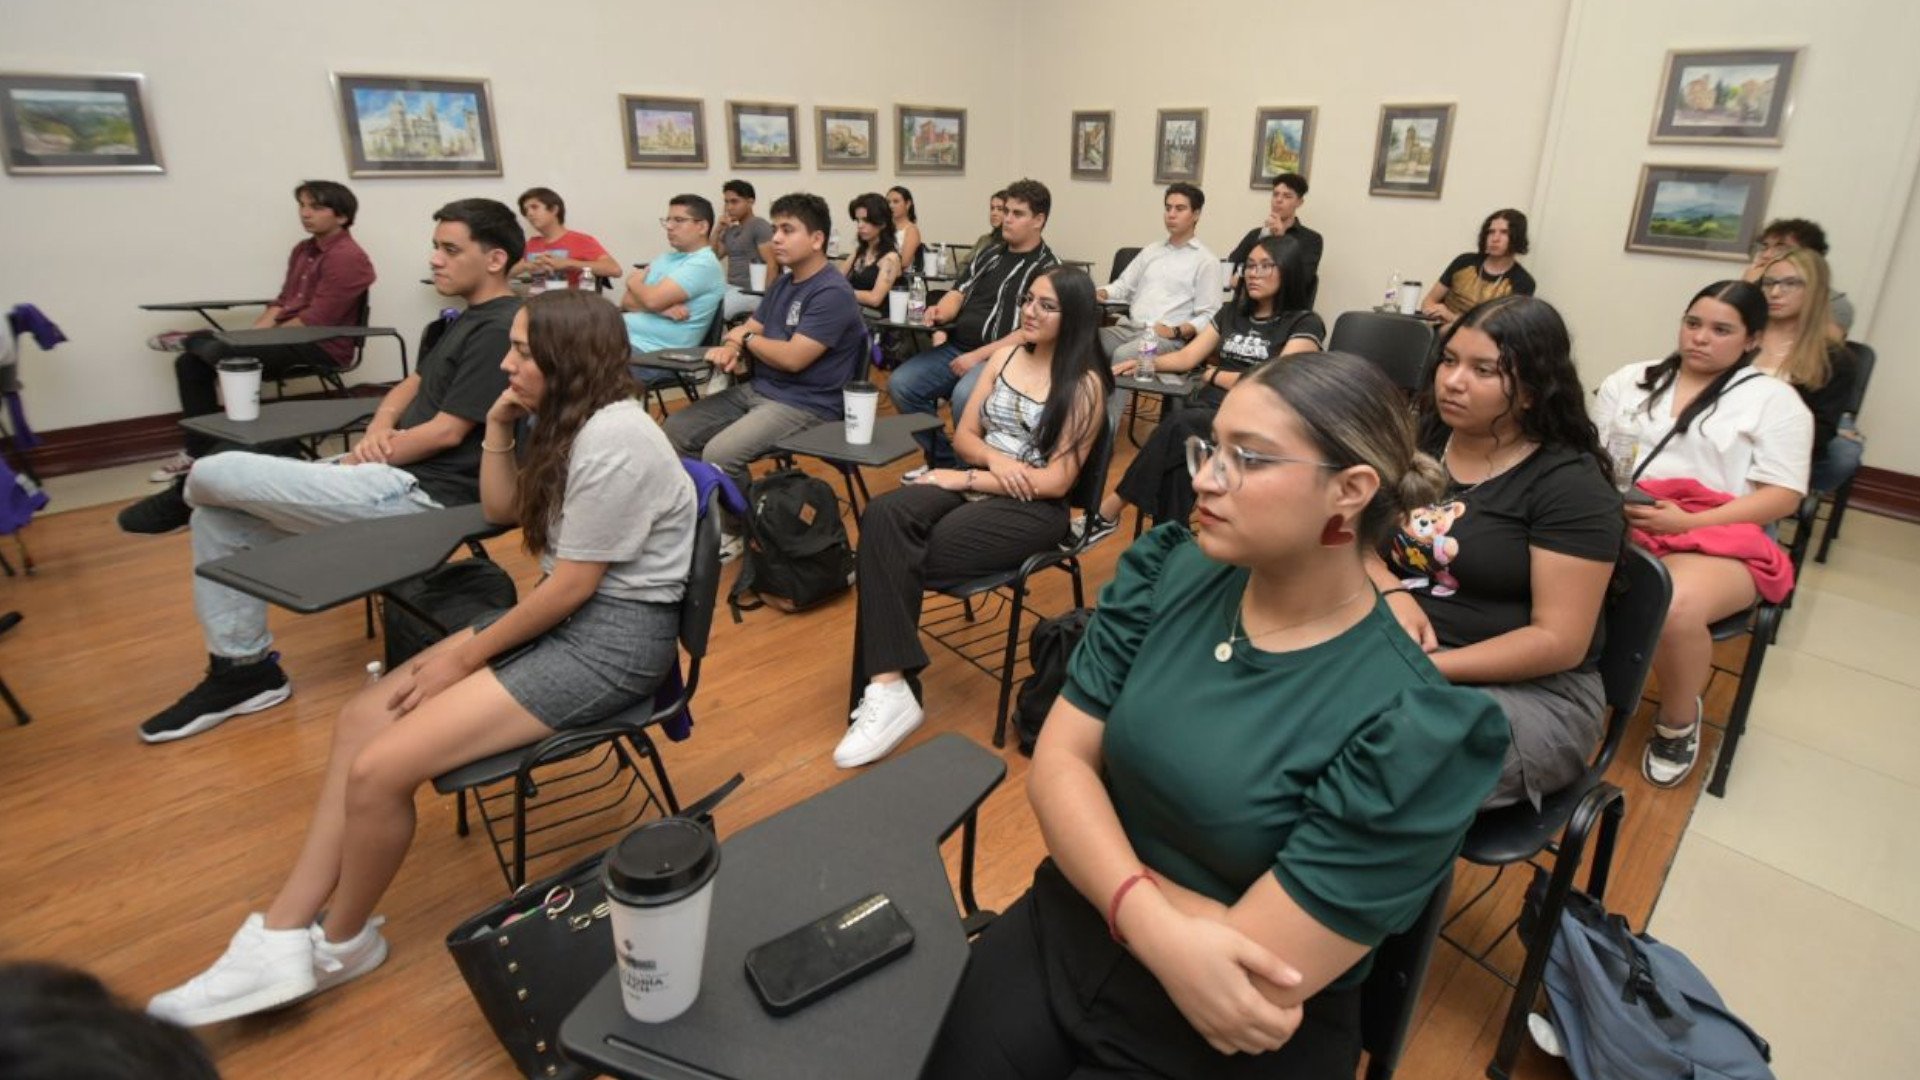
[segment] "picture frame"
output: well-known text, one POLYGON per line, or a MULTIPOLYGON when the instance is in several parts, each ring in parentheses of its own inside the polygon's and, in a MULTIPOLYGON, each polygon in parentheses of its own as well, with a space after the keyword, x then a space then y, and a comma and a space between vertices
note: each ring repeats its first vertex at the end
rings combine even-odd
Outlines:
POLYGON ((127 173, 165 173, 147 102, 143 74, 55 74, 0 72, 0 154, 6 173, 13 175, 127 173))
POLYGON ((473 78, 334 73, 332 77, 350 178, 397 177, 502 176, 502 167, 488 79, 473 78))
POLYGON ((708 146, 703 99, 654 95, 620 94, 625 162, 628 169, 657 168, 681 168, 702 169, 708 166, 708 146))
POLYGON ((896 174, 963 175, 965 170, 967 111, 963 108, 896 104, 896 174))
POLYGON ((1369 190, 1372 195, 1430 198, 1438 199, 1442 193, 1455 115, 1455 104, 1383 104, 1381 109, 1369 190))
POLYGON ((817 167, 822 170, 856 170, 877 171, 878 111, 874 109, 823 107, 817 106, 815 110, 817 167))
POLYGON ((1070 140, 1070 176, 1074 179, 1110 181, 1114 114, 1111 110, 1097 111, 1074 111, 1071 115, 1070 140))
POLYGON ((1185 109, 1159 109, 1156 118, 1154 183, 1162 185, 1178 182, 1200 183, 1204 165, 1207 110, 1203 108, 1185 109))
POLYGON ((1251 189, 1270 190, 1276 177, 1289 172, 1310 178, 1311 161, 1317 117, 1317 107, 1263 107, 1256 110, 1252 149, 1251 189))
POLYGON ((1750 258, 1752 246, 1763 228, 1774 170, 1768 168, 1643 164, 1625 250, 1745 262, 1750 258))
POLYGON ((797 105, 780 103, 727 101, 729 161, 732 169, 799 169, 799 130, 797 105))
POLYGON ((1696 143, 1767 146, 1783 146, 1785 122, 1792 110, 1792 90, 1803 47, 1697 50, 1671 50, 1666 54, 1649 141, 1653 143, 1696 143))

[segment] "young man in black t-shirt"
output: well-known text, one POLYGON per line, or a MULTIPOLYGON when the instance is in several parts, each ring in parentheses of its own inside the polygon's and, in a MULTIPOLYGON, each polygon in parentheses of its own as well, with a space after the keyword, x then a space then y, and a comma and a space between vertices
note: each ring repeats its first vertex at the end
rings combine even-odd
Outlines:
POLYGON ((1299 173, 1281 173, 1273 182, 1269 214, 1263 225, 1249 230, 1228 256, 1232 269, 1229 286, 1237 285, 1245 262, 1259 240, 1272 235, 1285 235, 1294 238, 1299 244, 1307 275, 1313 281, 1307 286, 1305 307, 1311 308, 1317 289, 1317 274, 1324 247, 1323 236, 1297 219, 1298 211, 1308 192, 1308 182, 1299 173))
MULTIPOLYGON (((198 460, 188 475, 184 498, 191 507, 195 566, 286 537, 352 521, 407 514, 477 501, 479 464, 486 412, 507 386, 500 365, 508 350, 508 330, 520 303, 507 286, 507 272, 523 255, 524 240, 511 209, 493 200, 467 198, 438 210, 430 266, 437 291, 466 300, 467 309, 422 359, 418 371, 387 392, 356 449, 328 462, 310 462, 244 452, 220 453, 198 460)), ((207 677, 179 701, 141 724, 140 736, 146 742, 163 742, 199 734, 233 716, 265 709, 288 699, 292 689, 271 648, 265 602, 205 579, 194 578, 195 606, 211 659, 207 677)))

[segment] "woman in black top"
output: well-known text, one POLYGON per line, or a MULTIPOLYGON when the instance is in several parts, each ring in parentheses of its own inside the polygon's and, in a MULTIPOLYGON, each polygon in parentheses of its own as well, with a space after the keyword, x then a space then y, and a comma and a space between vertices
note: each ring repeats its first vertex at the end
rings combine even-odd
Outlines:
MULTIPOLYGON (((1242 374, 1273 357, 1320 350, 1326 333, 1322 320, 1305 306, 1305 296, 1312 283, 1299 242, 1284 234, 1260 239, 1248 256, 1233 301, 1219 309, 1212 323, 1179 350, 1156 361, 1157 372, 1188 372, 1210 359, 1198 386, 1180 409, 1167 411, 1113 492, 1101 505, 1095 538, 1111 530, 1127 503, 1137 506, 1156 521, 1187 520, 1195 499, 1186 463, 1185 446, 1188 435, 1207 437, 1220 402, 1242 374)), ((1116 374, 1131 374, 1136 362, 1128 360, 1115 367, 1116 374)), ((1086 524, 1075 522, 1076 532, 1086 524)))
POLYGON ((888 291, 901 272, 901 261, 890 224, 890 213, 885 196, 870 192, 857 197, 849 203, 849 213, 856 226, 857 244, 840 268, 863 306, 879 309, 886 307, 888 291))
POLYGON ((1792 385, 1812 414, 1814 430, 1811 481, 1813 491, 1834 491, 1858 466, 1858 455, 1846 455, 1852 468, 1830 466, 1830 449, 1839 435, 1841 420, 1852 400, 1857 378, 1857 363, 1843 343, 1834 343, 1823 329, 1831 324, 1828 269, 1825 259, 1813 249, 1797 248, 1768 264, 1757 283, 1765 296, 1769 316, 1753 366, 1792 385))
POLYGON ((1609 461, 1586 410, 1565 324, 1549 303, 1528 297, 1504 297, 1470 309, 1445 335, 1416 407, 1422 449, 1441 458, 1449 480, 1440 502, 1412 511, 1369 563, 1370 574, 1404 627, 1451 682, 1477 686, 1499 702, 1508 720, 1513 740, 1488 807, 1539 800, 1578 778, 1599 741, 1605 705, 1596 661, 1602 641, 1599 619, 1609 578, 1622 550, 1624 523, 1609 461))
POLYGON ((1464 253, 1452 260, 1429 290, 1423 302, 1422 313, 1449 326, 1468 311, 1481 303, 1509 295, 1532 296, 1536 290, 1534 279, 1516 259, 1529 251, 1526 215, 1517 209, 1502 209, 1490 214, 1482 224, 1476 251, 1464 253))

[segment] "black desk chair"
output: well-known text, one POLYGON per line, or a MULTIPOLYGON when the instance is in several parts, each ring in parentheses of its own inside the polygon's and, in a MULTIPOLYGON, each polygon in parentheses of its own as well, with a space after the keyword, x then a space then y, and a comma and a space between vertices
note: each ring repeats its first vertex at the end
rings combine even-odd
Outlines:
MULTIPOLYGON (((368 339, 362 338, 355 342, 347 362, 342 366, 328 362, 299 363, 288 365, 274 379, 276 400, 284 398, 286 384, 291 380, 310 377, 318 380, 328 395, 338 397, 348 396, 344 377, 358 368, 363 360, 368 339)), ((355 304, 352 317, 348 325, 363 327, 370 325, 370 291, 362 293, 355 304)), ((405 344, 403 339, 400 345, 403 354, 402 377, 406 377, 405 344)))
MULTIPOLYGON (((1848 507, 1856 478, 1850 474, 1832 493, 1832 504, 1814 561, 1821 564, 1826 563, 1831 543, 1838 538, 1842 520, 1848 507)), ((1850 341, 1845 345, 1852 353, 1856 363, 1856 379, 1852 396, 1847 405, 1846 412, 1858 417, 1862 409, 1868 385, 1877 359, 1875 349, 1863 343, 1850 341)))
POLYGON ((1429 323, 1411 316, 1367 311, 1349 311, 1340 315, 1333 328, 1327 350, 1355 354, 1372 362, 1382 370, 1394 384, 1411 395, 1421 389, 1427 363, 1435 342, 1435 331, 1429 323))
POLYGON ((1402 1056, 1450 896, 1453 877, 1450 867, 1443 875, 1418 919, 1407 931, 1388 938, 1375 951, 1372 968, 1361 987, 1360 1023, 1362 1046, 1367 1056, 1366 1080, 1391 1080, 1402 1056))
POLYGON ((1609 714, 1602 745, 1583 776, 1567 788, 1546 796, 1538 812, 1526 801, 1481 813, 1467 834, 1460 857, 1473 864, 1497 868, 1494 878, 1456 911, 1441 928, 1440 937, 1514 990, 1495 1055, 1486 1073, 1495 1080, 1508 1080, 1517 1056, 1527 1016, 1539 994, 1560 915, 1591 840, 1593 847, 1586 892, 1597 900, 1603 898, 1619 824, 1624 813, 1624 792, 1604 778, 1641 699, 1673 590, 1665 565, 1644 550, 1630 545, 1615 578, 1605 609, 1606 640, 1598 662, 1609 714), (1532 927, 1520 927, 1526 956, 1517 981, 1487 962, 1487 957, 1522 920, 1517 916, 1481 950, 1473 951, 1445 931, 1497 885, 1508 867, 1532 862, 1542 851, 1554 855, 1554 865, 1532 927))
POLYGON ((663 815, 679 813, 679 804, 649 728, 673 718, 687 707, 697 689, 710 634, 720 575, 719 512, 711 491, 696 531, 689 577, 680 612, 679 641, 689 660, 681 692, 669 705, 656 709, 646 702, 595 725, 558 732, 531 746, 498 754, 436 776, 434 790, 458 798, 456 831, 464 837, 469 832, 466 797, 469 790, 510 892, 525 884, 527 861, 622 832, 644 817, 649 807, 660 807, 663 815), (636 785, 645 791, 637 806, 605 828, 587 834, 569 833, 537 851, 528 851, 529 839, 597 814, 612 814, 623 806, 636 785), (554 817, 529 827, 529 801, 539 796, 541 786, 562 791, 540 802, 554 817), (626 773, 626 784, 610 799, 589 801, 581 810, 571 804, 609 790, 626 773), (564 762, 580 766, 535 781, 534 770, 564 762), (650 761, 659 791, 638 771, 636 757, 650 761), (575 761, 597 747, 603 752, 590 764, 575 761), (483 788, 510 782, 510 790, 487 794, 483 788), (502 801, 510 803, 510 809, 494 809, 502 801))
MULTIPOLYGON (((29 715, 4 681, 0 679, 0 696, 12 713, 18 726, 24 726, 32 722, 29 715)), ((4 635, 22 621, 23 616, 18 611, 10 611, 0 614, 0 635, 4 635)))
MULTIPOLYGON (((712 377, 712 367, 708 364, 705 374, 700 376, 684 372, 673 372, 673 383, 677 385, 688 402, 698 401, 700 387, 712 377)), ((705 349, 717 347, 723 342, 727 327, 724 315, 724 304, 717 304, 699 347, 705 349)), ((667 382, 646 382, 642 394, 643 405, 649 396, 657 407, 660 419, 663 423, 669 414, 664 394, 667 382)))
POLYGON ((1109 282, 1118 281, 1126 269, 1138 255, 1143 248, 1136 246, 1116 248, 1112 262, 1109 282))

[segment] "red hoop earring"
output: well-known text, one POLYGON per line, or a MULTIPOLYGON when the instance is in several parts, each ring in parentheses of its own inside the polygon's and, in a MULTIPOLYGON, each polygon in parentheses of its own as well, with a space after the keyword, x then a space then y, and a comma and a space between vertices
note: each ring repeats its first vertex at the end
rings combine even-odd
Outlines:
POLYGON ((1356 538, 1354 533, 1346 528, 1346 519, 1340 515, 1335 515, 1329 519, 1324 527, 1320 537, 1321 546, 1332 547, 1351 542, 1356 538))

